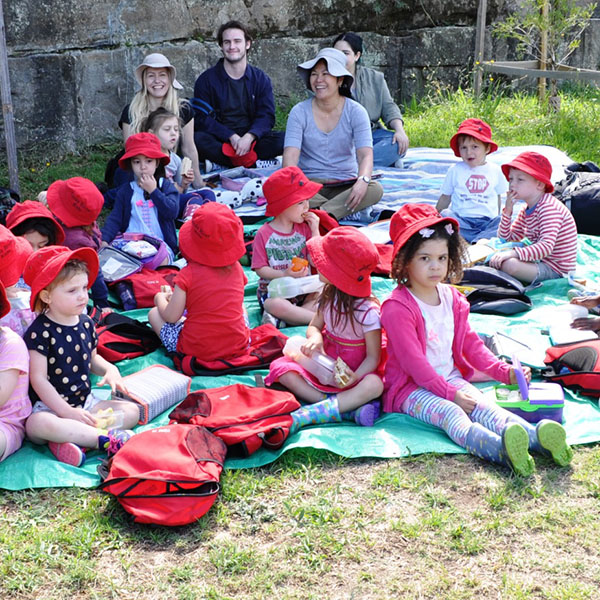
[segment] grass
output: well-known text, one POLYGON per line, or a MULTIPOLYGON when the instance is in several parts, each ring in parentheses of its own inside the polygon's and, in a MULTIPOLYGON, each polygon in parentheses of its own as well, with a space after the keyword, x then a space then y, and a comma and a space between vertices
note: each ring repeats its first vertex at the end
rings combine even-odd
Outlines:
MULTIPOLYGON (((98 600, 122 599, 225 600, 279 598, 283 600, 364 599, 415 599, 593 600, 600 590, 600 558, 597 550, 600 533, 600 446, 578 447, 571 468, 560 469, 539 457, 537 473, 527 481, 470 456, 426 455, 404 460, 346 460, 324 451, 298 449, 286 453, 276 462, 260 469, 223 472, 221 497, 207 515, 194 525, 169 529, 134 524, 113 498, 91 490, 62 489, 4 492, 0 495, 0 596, 5 599, 98 600)), ((600 161, 596 91, 573 89, 563 95, 563 111, 557 115, 540 110, 535 99, 525 94, 488 96, 476 101, 467 91, 439 92, 406 107, 406 126, 413 146, 445 147, 461 119, 479 115, 491 123, 499 144, 550 143, 564 150, 575 159, 600 161)), ((23 197, 33 197, 55 179, 79 175, 101 180, 105 161, 118 149, 118 143, 98 145, 67 156, 40 150, 21 155, 23 197)))

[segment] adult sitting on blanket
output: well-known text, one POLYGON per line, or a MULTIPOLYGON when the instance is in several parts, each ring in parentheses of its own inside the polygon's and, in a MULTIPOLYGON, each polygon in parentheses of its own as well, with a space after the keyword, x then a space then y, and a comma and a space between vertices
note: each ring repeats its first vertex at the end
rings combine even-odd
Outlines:
POLYGON ((271 80, 262 70, 248 64, 247 53, 251 49, 252 39, 244 25, 236 21, 230 21, 220 26, 216 38, 224 56, 215 65, 203 72, 197 79, 194 87, 196 116, 196 126, 195 141, 200 157, 222 166, 253 166, 257 159, 273 159, 281 154, 283 147, 283 132, 272 131, 275 121, 275 106, 271 80))
POLYGON ((313 181, 324 184, 324 188, 310 200, 310 208, 319 208, 331 214, 339 220, 351 213, 364 209, 379 202, 384 192, 381 185, 372 181, 373 153, 370 121, 366 110, 357 102, 351 99, 349 92, 354 78, 345 67, 345 56, 341 51, 325 47, 312 59, 297 66, 298 73, 314 96, 294 106, 289 114, 284 143, 283 166, 297 166, 313 181))
POLYGON ((131 103, 125 106, 119 120, 119 126, 122 130, 124 143, 130 135, 143 132, 143 125, 150 113, 161 106, 181 118, 181 132, 180 143, 182 155, 191 158, 194 175, 194 186, 198 188, 203 186, 203 182, 198 165, 198 155, 194 141, 194 111, 187 100, 179 98, 178 93, 184 87, 176 80, 176 69, 165 56, 159 53, 154 53, 146 56, 141 64, 136 67, 135 78, 141 88, 135 95, 131 103))
POLYGON ((366 108, 371 122, 373 141, 374 164, 384 166, 401 166, 401 158, 405 155, 409 145, 409 139, 404 129, 404 124, 401 111, 391 96, 388 86, 382 73, 374 69, 362 66, 360 62, 363 52, 363 40, 358 34, 347 32, 337 36, 332 46, 346 55, 346 68, 354 77, 354 82, 351 89, 352 97, 366 108))

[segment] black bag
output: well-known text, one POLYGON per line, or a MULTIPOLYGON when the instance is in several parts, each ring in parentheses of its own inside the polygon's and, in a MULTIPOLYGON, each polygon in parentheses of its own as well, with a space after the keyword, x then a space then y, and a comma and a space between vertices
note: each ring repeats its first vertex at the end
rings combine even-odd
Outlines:
POLYGON ((578 233, 600 235, 600 167, 589 161, 585 163, 575 163, 565 168, 566 178, 556 184, 554 195, 563 202, 573 215, 577 228, 578 233))
POLYGON ((6 226, 6 218, 8 214, 17 203, 20 202, 20 197, 18 193, 13 190, 5 187, 0 187, 0 224, 6 226))
POLYGON ((96 327, 97 339, 97 353, 110 362, 116 362, 149 354, 161 346, 161 342, 159 338, 149 325, 118 313, 112 312, 101 318, 96 327))
POLYGON ((530 310, 532 306, 531 300, 525 293, 525 287, 520 281, 506 273, 491 267, 483 266, 475 266, 464 270, 462 280, 459 285, 476 289, 467 293, 466 296, 471 306, 470 312, 489 314, 510 315, 530 310))

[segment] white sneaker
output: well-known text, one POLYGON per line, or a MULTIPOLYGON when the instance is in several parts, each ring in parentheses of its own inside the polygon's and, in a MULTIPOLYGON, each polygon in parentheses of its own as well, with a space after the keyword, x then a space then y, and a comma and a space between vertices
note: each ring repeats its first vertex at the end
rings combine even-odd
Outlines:
POLYGON ((400 158, 396 160, 394 164, 394 167, 399 169, 403 169, 404 167, 403 159, 401 158, 400 158))
POLYGON ((267 169, 272 168, 277 169, 281 167, 281 162, 277 159, 272 159, 270 160, 257 160, 256 163, 256 168, 263 169, 267 169))
POLYGON ((282 320, 278 319, 271 314, 264 310, 262 318, 261 324, 270 324, 274 326, 279 329, 286 327, 286 323, 282 320))
POLYGON ((221 171, 226 169, 230 167, 228 167, 214 163, 207 159, 205 160, 205 164, 204 173, 206 174, 211 172, 212 171, 221 171))

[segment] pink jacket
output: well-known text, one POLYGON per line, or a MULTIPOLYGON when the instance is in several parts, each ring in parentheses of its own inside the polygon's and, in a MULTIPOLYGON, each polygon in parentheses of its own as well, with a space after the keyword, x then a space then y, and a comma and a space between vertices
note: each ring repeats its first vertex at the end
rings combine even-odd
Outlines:
MULTIPOLYGON (((383 410, 387 412, 401 412, 402 404, 409 394, 419 387, 425 388, 440 397, 453 401, 457 390, 432 368, 426 357, 426 340, 424 319, 415 299, 404 286, 398 286, 382 305, 381 318, 382 325, 387 334, 387 360, 384 377, 383 410)), ((456 289, 452 287, 453 301, 454 327, 455 332, 452 348, 455 365, 467 381, 472 377, 475 369, 482 371, 502 383, 510 383, 510 366, 496 358, 485 346, 477 334, 468 324, 469 305, 466 299, 456 289)))

